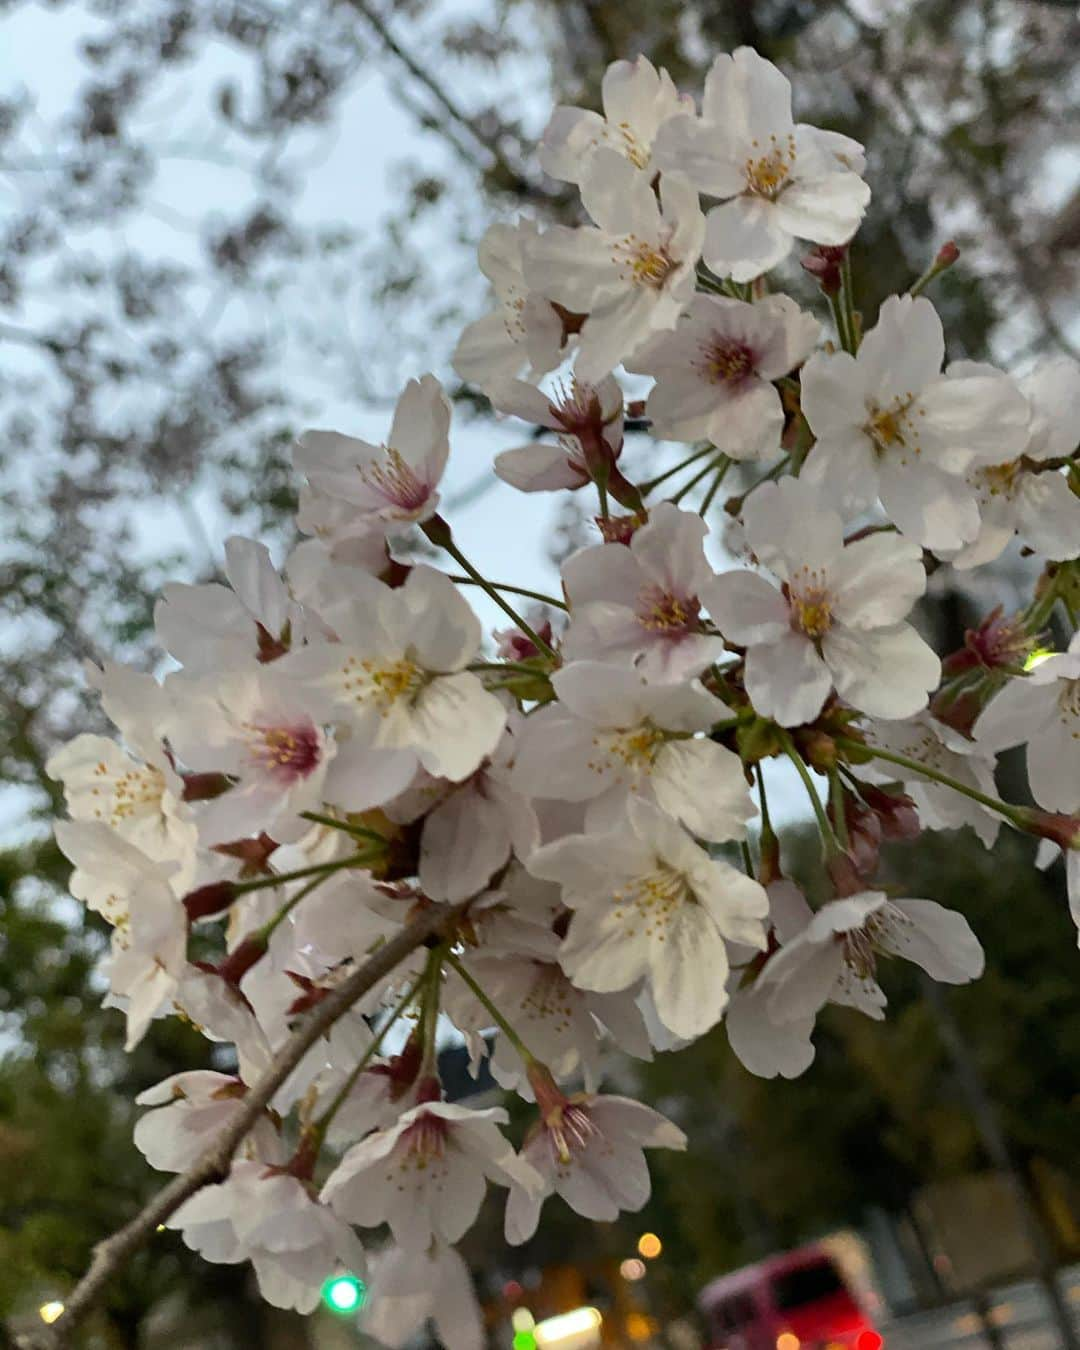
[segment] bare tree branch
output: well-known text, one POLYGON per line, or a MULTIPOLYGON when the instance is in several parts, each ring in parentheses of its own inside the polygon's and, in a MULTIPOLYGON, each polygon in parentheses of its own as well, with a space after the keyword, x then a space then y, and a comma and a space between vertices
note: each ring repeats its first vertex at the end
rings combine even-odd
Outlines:
MULTIPOLYGON (((499 137, 490 134, 452 98, 434 76, 394 35, 383 18, 367 0, 346 0, 347 4, 361 16, 385 48, 431 96, 442 111, 481 149, 491 156, 496 169, 499 186, 528 200, 550 202, 554 194, 545 191, 540 183, 528 177, 508 156, 498 142, 499 137)), ((459 138, 444 131, 460 154, 464 150, 459 138)))
POLYGON ((53 1325, 15 1340, 21 1350, 61 1350, 100 1297, 109 1281, 170 1215, 202 1187, 225 1179, 233 1154, 286 1079, 314 1043, 367 991, 431 936, 443 932, 471 901, 454 906, 431 908, 397 934, 321 1002, 280 1051, 274 1063, 243 1099, 243 1108, 192 1167, 169 1182, 132 1221, 96 1246, 89 1269, 66 1299, 64 1313, 53 1325))

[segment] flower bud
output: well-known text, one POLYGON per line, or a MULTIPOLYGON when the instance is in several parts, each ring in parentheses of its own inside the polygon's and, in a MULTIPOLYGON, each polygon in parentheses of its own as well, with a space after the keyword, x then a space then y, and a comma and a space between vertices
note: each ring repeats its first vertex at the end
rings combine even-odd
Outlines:
POLYGON ((227 879, 209 883, 186 894, 182 901, 190 922, 222 913, 229 908, 240 892, 235 883, 227 879))
POLYGON ((833 296, 839 293, 841 287, 842 265, 847 253, 847 245, 834 246, 819 245, 800 261, 802 268, 817 279, 822 292, 827 296, 833 296))
POLYGON ((223 794, 232 786, 231 780, 224 774, 216 772, 203 772, 182 774, 183 787, 182 800, 188 802, 211 800, 223 794))
POLYGON ((238 990, 243 978, 265 954, 268 948, 268 939, 262 932, 255 932, 242 940, 240 944, 215 968, 218 975, 228 984, 238 990))

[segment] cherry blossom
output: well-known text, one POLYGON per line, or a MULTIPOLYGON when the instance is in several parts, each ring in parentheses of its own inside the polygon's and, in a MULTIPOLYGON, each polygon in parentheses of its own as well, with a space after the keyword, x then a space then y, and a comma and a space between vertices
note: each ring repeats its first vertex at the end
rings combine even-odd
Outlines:
MULTIPOLYGON (((82 734, 48 760, 69 806, 55 839, 72 864, 70 892, 112 928, 100 976, 135 1048, 153 1019, 175 1013, 203 1035, 212 1067, 176 1074, 142 1092, 135 1144, 187 1199, 167 1222, 211 1262, 251 1262, 265 1298, 310 1313, 328 1276, 365 1267, 353 1224, 394 1234, 372 1263, 365 1329, 396 1348, 432 1317, 450 1350, 481 1350, 484 1323, 457 1243, 475 1221, 490 1180, 509 1190, 504 1227, 511 1244, 530 1238, 552 1193, 593 1222, 642 1208, 650 1189, 645 1149, 686 1147, 684 1133, 646 1104, 597 1092, 619 1057, 668 1053, 724 1024, 732 1053, 761 1078, 795 1078, 813 1063, 816 1013, 829 1002, 884 1017, 878 959, 901 955, 945 983, 977 979, 985 957, 966 919, 929 899, 892 898, 883 886, 880 842, 969 824, 989 847, 1002 824, 1041 839, 1039 866, 1064 849, 1067 899, 1080 928, 1080 515, 1075 444, 1080 368, 1056 361, 1018 382, 987 364, 944 364, 944 330, 929 300, 893 295, 864 336, 864 277, 846 267, 846 246, 868 203, 860 145, 793 121, 788 81, 747 48, 714 62, 700 115, 648 61, 616 62, 603 79, 603 113, 556 109, 540 154, 551 176, 577 186, 591 224, 543 229, 529 220, 493 225, 479 247, 497 308, 463 332, 453 360, 499 412, 534 425, 538 439, 496 455, 495 474, 523 492, 577 492, 575 551, 557 515, 547 542, 563 582, 517 584, 512 548, 487 576, 438 510, 449 449, 450 401, 432 374, 406 383, 385 445, 309 431, 298 445, 300 541, 279 569, 256 540, 226 541, 223 584, 169 585, 154 617, 169 668, 163 679, 112 663, 85 671, 116 734, 82 734), (982 613, 944 663, 910 621, 928 586, 997 557, 1015 536, 1045 562, 1027 603, 982 613), (770 792, 792 764, 821 839, 827 894, 810 902, 782 873, 794 803, 769 813, 770 792), (439 1052, 449 1024, 465 1040, 471 1068, 537 1109, 523 1135, 504 1108, 447 1102, 439 1052), (831 297, 838 343, 814 353, 821 324, 761 275, 787 258, 796 237, 820 244, 807 266, 831 297), (998 798, 996 754, 1024 744, 1036 808, 998 798), (1038 651, 1067 624, 1068 651, 1038 651), (673 463, 661 437, 691 444, 673 463), (727 471, 735 496, 714 500, 727 471)), ((101 1245, 89 1295, 125 1243, 101 1245)), ((928 285, 957 250, 947 245, 912 290, 928 285)))
MULTIPOLYGON (((807 1070, 816 1056, 812 1038, 815 1020, 814 1014, 778 1020, 770 1012, 771 986, 757 978, 763 957, 751 949, 734 948, 731 959, 737 962, 729 978, 730 1000, 724 1023, 731 1049, 748 1071, 762 1078, 796 1078, 807 1070)), ((767 887, 770 908, 771 946, 789 941, 806 928, 814 916, 804 896, 792 882, 781 878, 767 887)))
POLYGON ((128 749, 101 735, 81 733, 51 755, 44 766, 50 777, 63 783, 65 801, 73 820, 101 822, 152 858, 180 863, 187 881, 193 873, 196 830, 183 803, 184 787, 162 742, 171 722, 171 699, 155 678, 111 663, 101 669, 88 663, 86 673, 89 683, 100 691, 105 711, 121 733, 128 749))
MULTIPOLYGON (((893 751, 991 796, 995 793, 994 760, 982 745, 974 743, 926 712, 906 721, 880 722, 869 721, 862 724, 862 731, 870 745, 893 751)), ((954 829, 969 824, 985 847, 993 847, 1002 818, 984 806, 928 778, 916 769, 907 769, 879 761, 860 768, 860 775, 875 782, 901 781, 914 801, 923 825, 932 829, 954 829)))
POLYGON ((633 533, 628 547, 613 542, 576 551, 562 566, 562 578, 572 617, 561 649, 567 658, 624 659, 635 662, 644 676, 672 681, 696 675, 725 652, 721 638, 705 633, 700 597, 713 575, 704 554, 705 525, 699 516, 664 502, 652 512, 648 523, 633 533))
POLYGON ((606 832, 571 836, 541 847, 526 863, 533 874, 561 884, 565 903, 575 911, 559 960, 575 985, 600 992, 613 992, 647 978, 661 1022, 679 1037, 693 1037, 707 1030, 721 1017, 728 998, 724 983, 729 968, 724 937, 762 948, 766 942, 761 921, 769 906, 762 886, 722 860, 712 858, 679 826, 652 804, 631 799, 624 823, 606 832))
POLYGON ((533 795, 572 801, 592 800, 596 809, 585 818, 590 822, 609 822, 620 817, 628 795, 648 796, 695 834, 708 839, 741 838, 745 832, 745 822, 756 812, 738 756, 706 737, 694 737, 731 716, 725 704, 696 684, 650 685, 634 669, 581 660, 561 669, 552 680, 559 700, 526 718, 514 770, 515 782, 533 795))
POLYGON ((1026 675, 1010 679, 1003 689, 993 698, 975 724, 974 735, 981 748, 992 753, 1026 742, 1028 779, 1033 797, 1044 809, 1069 813, 1080 811, 1080 634, 1075 634, 1066 652, 1049 656, 1026 675))
POLYGON ((323 1187, 322 1198, 340 1215, 366 1228, 388 1223, 398 1245, 412 1252, 426 1252, 433 1239, 455 1243, 474 1223, 489 1180, 508 1187, 514 1179, 527 1188, 538 1184, 533 1168, 523 1165, 497 1127, 509 1118, 501 1107, 478 1110, 441 1101, 427 1101, 402 1113, 392 1127, 374 1132, 348 1150, 323 1187))
MULTIPOLYGON (((246 1089, 242 1079, 209 1070, 193 1070, 173 1075, 139 1094, 135 1099, 137 1105, 155 1107, 140 1118, 135 1127, 134 1142, 149 1164, 159 1170, 182 1172, 198 1159, 210 1144, 216 1132, 230 1121, 240 1108, 246 1089)), ((245 1153, 267 1163, 283 1163, 284 1156, 279 1134, 268 1116, 262 1116, 245 1141, 245 1153)))
POLYGON ((152 1020, 171 1002, 186 971, 187 915, 170 882, 177 866, 152 859, 99 822, 57 822, 57 842, 76 867, 70 883, 73 895, 82 899, 112 925, 109 979, 112 1001, 126 1009, 127 1027, 126 1049, 130 1050, 141 1040, 152 1020))
POLYGON ((890 900, 882 891, 867 891, 829 902, 764 965, 757 983, 770 989, 768 1012, 773 1021, 785 1022, 814 1015, 827 1001, 850 1006, 877 1020, 883 1018, 886 998, 875 977, 878 955, 901 956, 920 966, 932 979, 951 984, 967 983, 981 975, 985 963, 982 949, 965 918, 933 901, 921 899, 890 900))
POLYGON ((574 378, 568 386, 560 386, 550 396, 524 381, 510 381, 492 396, 496 407, 557 433, 556 443, 538 441, 497 454, 493 470, 504 481, 523 492, 577 490, 599 472, 608 472, 621 451, 623 436, 623 394, 617 382, 608 375, 594 387, 574 378))
POLYGON ((192 681, 176 676, 171 683, 180 710, 172 738, 173 748, 185 766, 197 772, 224 774, 233 782, 229 789, 202 805, 195 816, 202 840, 211 846, 264 830, 282 842, 299 838, 311 827, 300 814, 316 807, 322 799, 325 777, 336 747, 312 715, 311 702, 275 669, 255 669, 222 676, 218 674, 192 681))
POLYGON ((523 219, 514 225, 494 224, 486 231, 478 249, 479 268, 493 285, 497 307, 493 312, 465 327, 453 355, 453 366, 461 378, 491 394, 526 371, 530 379, 545 374, 561 363, 564 338, 563 320, 549 301, 529 288, 524 275, 524 253, 539 233, 535 222, 523 219))
POLYGON ((769 296, 754 304, 712 295, 696 295, 673 331, 654 335, 627 365, 629 369, 657 377, 645 408, 658 436, 683 441, 709 440, 734 458, 747 459, 778 451, 785 418, 779 393, 773 382, 799 366, 811 352, 820 334, 820 324, 785 295, 769 296))
POLYGON ((646 177, 618 152, 602 146, 593 153, 581 198, 595 226, 573 228, 554 225, 525 246, 525 275, 531 287, 568 310, 589 311, 580 333, 574 371, 580 379, 593 384, 638 350, 652 332, 672 327, 693 293, 705 224, 694 189, 678 173, 661 176, 659 202, 646 177))
POLYGON ((457 782, 471 774, 496 747, 506 721, 507 708, 465 667, 478 651, 481 639, 479 621, 446 577, 427 566, 417 566, 399 590, 359 576, 351 597, 331 614, 339 642, 311 645, 286 659, 287 673, 323 693, 331 716, 341 721, 344 738, 328 781, 327 793, 347 808, 358 810, 388 801, 408 786, 419 767, 457 782))
POLYGON ((991 464, 1016 457, 1026 444, 1030 411, 1022 392, 1006 374, 980 367, 978 374, 942 372, 944 337, 940 317, 925 297, 891 296, 882 304, 876 325, 864 336, 856 357, 844 352, 813 355, 802 371, 802 409, 817 440, 804 465, 803 477, 838 505, 845 516, 863 511, 879 499, 887 516, 906 536, 923 547, 951 549, 976 537, 980 527, 977 493, 965 476, 975 464, 991 464))
POLYGON ((440 501, 437 489, 449 455, 450 404, 439 382, 431 374, 408 382, 398 401, 387 442, 379 446, 334 432, 309 429, 300 437, 295 454, 296 467, 306 475, 313 490, 353 505, 355 523, 360 531, 385 531, 432 517, 440 501))
POLYGON ((763 486, 747 503, 744 512, 745 535, 755 555, 782 582, 779 591, 755 571, 728 571, 709 582, 703 598, 727 642, 746 647, 745 684, 756 711, 788 727, 811 721, 819 713, 831 689, 851 703, 881 718, 908 717, 923 708, 940 675, 940 663, 934 652, 904 619, 926 587, 920 549, 912 542, 881 532, 845 545, 840 515, 824 506, 820 495, 799 479, 763 486))
POLYGON ((516 1246, 535 1233, 544 1199, 557 1192, 580 1216, 596 1221, 613 1221, 621 1211, 636 1212, 644 1206, 650 1194, 650 1179, 643 1149, 661 1147, 684 1151, 687 1141, 683 1132, 658 1112, 634 1100, 621 1096, 584 1094, 566 1099, 559 1094, 550 1101, 537 1094, 542 1116, 521 1154, 539 1176, 540 1187, 513 1184, 506 1206, 505 1239, 516 1246))
POLYGON ((746 46, 716 58, 706 78, 701 118, 683 116, 670 119, 660 129, 652 158, 662 171, 684 173, 701 192, 724 201, 709 212, 704 245, 705 261, 716 274, 745 283, 776 266, 788 256, 796 238, 834 245, 846 243, 856 230, 870 200, 870 189, 859 175, 864 165, 862 146, 848 138, 792 121, 790 81, 773 65, 746 46))
POLYGON ((542 138, 538 155, 542 168, 554 179, 581 184, 589 170, 593 153, 598 146, 608 147, 624 156, 637 169, 648 172, 652 145, 660 126, 670 117, 694 108, 692 99, 679 93, 665 69, 657 70, 644 56, 632 61, 614 61, 605 72, 601 89, 604 114, 561 105, 555 109, 542 138))
POLYGON ((167 584, 154 612, 155 629, 161 645, 189 672, 222 670, 249 665, 253 660, 269 662, 303 640, 309 620, 275 567, 264 544, 235 535, 225 541, 225 575, 229 585, 199 585, 167 584))
POLYGON ((371 1256, 368 1296, 362 1316, 362 1328, 379 1342, 396 1350, 412 1340, 430 1317, 446 1350, 482 1350, 486 1343, 482 1314, 467 1266, 455 1248, 436 1241, 426 1252, 418 1253, 391 1246, 371 1256))
POLYGON ((165 1222, 167 1227, 181 1230, 185 1244, 211 1262, 230 1264, 251 1260, 263 1298, 275 1306, 310 1313, 317 1306, 324 1281, 339 1271, 363 1272, 364 1250, 352 1230, 323 1205, 313 1199, 303 1181, 287 1173, 269 1169, 260 1161, 234 1161, 228 1180, 204 1188, 189 1199, 165 1222))
MULTIPOLYGON (((1080 556, 1080 498, 1072 491, 1068 479, 1049 462, 1071 455, 1076 445, 1076 427, 1080 419, 1080 365, 1066 357, 1047 364, 1019 383, 1031 406, 1032 419, 1023 453, 1002 463, 978 464, 968 470, 967 481, 977 495, 980 517, 980 532, 966 548, 945 554, 956 568, 967 569, 991 561, 1002 553, 1016 533, 1024 544, 1048 559, 1071 559, 1080 556)), ((950 369, 982 373, 993 369, 972 363, 958 363, 950 369)))

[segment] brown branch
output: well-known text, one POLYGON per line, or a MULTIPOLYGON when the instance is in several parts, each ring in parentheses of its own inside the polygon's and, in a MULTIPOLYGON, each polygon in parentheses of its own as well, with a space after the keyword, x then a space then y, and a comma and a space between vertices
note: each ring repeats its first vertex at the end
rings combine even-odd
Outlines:
MULTIPOLYGON (((477 120, 456 102, 435 77, 394 35, 383 18, 368 0, 346 0, 347 4, 361 16, 382 45, 429 94, 454 125, 463 130, 476 145, 491 157, 499 186, 529 200, 551 202, 556 194, 545 191, 541 183, 531 179, 510 158, 498 143, 498 138, 488 133, 477 120)), ((460 154, 464 152, 459 139, 444 129, 444 133, 460 154)), ((505 129, 499 134, 508 134, 505 129)))
POLYGON ((286 1079, 314 1043, 367 991, 431 936, 445 931, 470 901, 451 907, 431 908, 397 934, 323 1000, 279 1052, 276 1061, 244 1098, 244 1108, 223 1130, 192 1167, 169 1182, 132 1221, 96 1246, 89 1269, 65 1301, 65 1311, 53 1325, 17 1339, 20 1350, 60 1350, 100 1297, 109 1281, 140 1247, 150 1240, 163 1222, 202 1187, 226 1179, 233 1154, 286 1079))

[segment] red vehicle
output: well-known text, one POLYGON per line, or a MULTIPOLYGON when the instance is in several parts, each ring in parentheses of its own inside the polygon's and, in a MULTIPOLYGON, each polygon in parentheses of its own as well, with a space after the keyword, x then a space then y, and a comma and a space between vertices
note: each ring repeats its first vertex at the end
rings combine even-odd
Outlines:
POLYGON ((699 1295, 699 1306, 707 1323, 709 1350, 880 1350, 884 1343, 848 1287, 834 1261, 822 1246, 814 1245, 775 1256, 712 1281, 699 1295))

